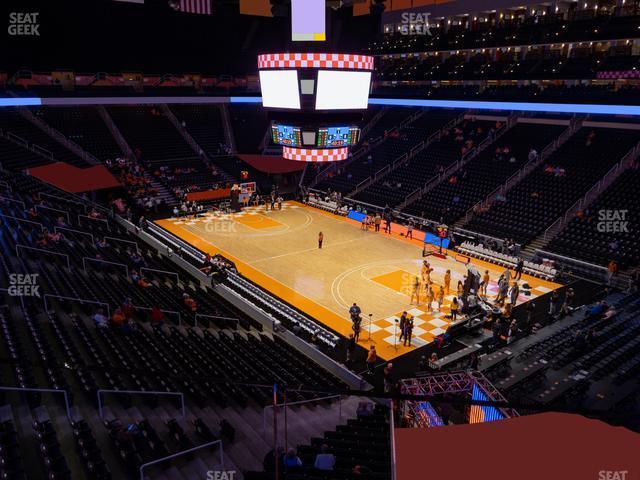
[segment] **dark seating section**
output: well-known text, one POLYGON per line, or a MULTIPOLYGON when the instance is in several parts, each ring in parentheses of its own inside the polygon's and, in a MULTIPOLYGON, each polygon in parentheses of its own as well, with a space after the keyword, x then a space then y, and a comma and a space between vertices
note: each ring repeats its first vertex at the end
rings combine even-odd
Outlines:
POLYGON ((409 125, 399 130, 391 131, 403 121, 415 114, 417 110, 404 108, 399 110, 394 109, 387 111, 368 133, 367 138, 374 139, 384 135, 385 139, 370 151, 340 170, 336 176, 319 183, 317 187, 322 190, 330 189, 339 191, 345 194, 353 190, 359 183, 394 161, 419 143, 427 139, 430 134, 436 131, 453 118, 454 114, 440 113, 433 114, 429 111, 424 111, 420 117, 409 125))
POLYGON ((205 105, 171 105, 170 108, 180 123, 183 122, 187 131, 204 151, 207 155, 219 155, 224 153, 222 147, 225 142, 224 128, 220 110, 221 107, 217 105, 205 105))
POLYGON ((249 154, 250 153, 258 153, 260 144, 270 128, 266 112, 263 108, 258 108, 254 105, 248 105, 236 104, 229 106, 229 113, 235 138, 236 148, 239 153, 249 154))
POLYGON ((45 163, 51 163, 52 160, 65 162, 77 166, 84 167, 88 166, 87 163, 70 150, 55 140, 47 133, 22 116, 17 109, 11 108, 2 108, 0 111, 0 128, 5 132, 10 132, 28 143, 28 145, 37 145, 47 151, 51 154, 52 159, 45 163))
MULTIPOLYGON (((398 168, 356 195, 356 199, 369 203, 383 206, 387 204, 394 206, 400 203, 408 195, 425 184, 442 170, 446 168, 462 157, 465 146, 465 140, 472 140, 474 147, 486 137, 493 126, 493 122, 478 121, 467 119, 458 124, 444 131, 439 139, 420 152, 406 164, 398 168)), ((430 118, 432 114, 428 111, 409 128, 415 128, 415 124, 426 118, 430 118)), ((426 139, 429 135, 425 130, 426 139)))
POLYGON ((8 411, 8 415, 4 415, 0 423, 0 474, 2 478, 19 480, 26 479, 25 475, 23 462, 21 454, 19 440, 17 431, 11 415, 9 406, 2 407, 3 412, 8 411))
POLYGON ((189 159, 198 157, 177 130, 166 117, 159 106, 118 106, 106 108, 110 115, 132 150, 139 150, 141 159, 146 162, 153 162, 171 159, 189 159))
POLYGON ((417 201, 407 206, 405 212, 450 224, 464 215, 469 208, 486 197, 491 192, 505 181, 528 161, 528 154, 533 147, 538 153, 567 127, 555 125, 541 125, 518 123, 489 146, 468 164, 443 181, 417 201), (509 152, 504 153, 505 146, 509 152))
POLYGON ((490 210, 476 217, 467 227, 471 230, 487 234, 498 231, 522 245, 529 242, 563 214, 575 202, 579 199, 616 163, 638 142, 638 132, 634 130, 601 129, 582 128, 555 153, 507 194, 505 202, 494 205, 490 210))
MULTIPOLYGON (((285 480, 319 479, 330 480, 344 480, 362 478, 374 480, 385 480, 391 477, 389 454, 390 445, 389 408, 377 404, 374 408, 364 410, 358 414, 357 418, 348 420, 346 425, 338 425, 335 431, 327 431, 322 438, 313 438, 310 445, 300 445, 297 449, 297 454, 303 464, 298 468, 281 468, 281 477, 285 480), (327 445, 331 453, 335 456, 336 461, 333 471, 319 471, 314 468, 315 456, 320 453, 322 445, 327 445), (360 473, 353 472, 356 467, 360 467, 360 473)), ((274 474, 270 472, 245 472, 245 480, 272 480, 274 474)))
POLYGON ((635 167, 626 171, 585 211, 580 212, 566 227, 545 249, 552 252, 604 266, 613 258, 624 268, 637 266, 640 261, 640 242, 637 225, 640 208, 640 197, 637 190, 640 183, 640 171, 635 167))
POLYGON ((29 145, 25 145, 15 140, 10 140, 0 135, 0 165, 5 169, 13 171, 20 171, 29 168, 43 165, 53 162, 49 157, 40 155, 29 149, 29 145))
POLYGON ((122 156, 120 149, 95 107, 79 107, 41 107, 33 109, 33 113, 87 151, 101 160, 112 159, 122 156))
POLYGON ((637 10, 630 4, 628 8, 621 6, 609 11, 589 9, 571 12, 567 14, 549 11, 543 16, 538 15, 513 19, 506 18, 497 24, 476 22, 473 29, 462 26, 451 26, 446 30, 436 27, 430 29, 431 35, 404 35, 400 32, 388 31, 370 43, 369 51, 375 54, 408 52, 484 48, 513 45, 542 44, 557 42, 605 40, 616 38, 634 37, 638 19, 637 10))
POLYGON ((592 305, 587 307, 586 314, 581 311, 575 313, 577 320, 525 348, 510 364, 511 374, 505 377, 500 374, 493 382, 499 388, 506 388, 508 396, 513 399, 525 397, 544 405, 560 405, 565 402, 575 406, 597 405, 605 410, 614 406, 617 401, 623 400, 624 392, 629 393, 628 386, 635 384, 640 367, 640 323, 638 316, 640 301, 636 292, 614 302, 615 313, 606 313, 611 306, 606 304, 598 313, 592 313, 592 305), (534 366, 542 366, 544 375, 540 376, 534 366), (531 380, 535 374, 537 379, 531 380))
MULTIPOLYGON (((48 293, 108 304, 115 308, 129 296, 135 305, 149 309, 154 305, 175 313, 166 315, 176 323, 179 315, 182 322, 194 324, 196 314, 235 317, 233 311, 218 302, 202 288, 188 281, 177 280, 178 275, 172 262, 146 249, 114 222, 105 217, 105 212, 101 212, 97 218, 92 218, 96 213, 73 200, 58 197, 60 192, 49 190, 41 183, 20 175, 2 178, 11 182, 14 191, 3 191, 2 196, 10 200, 0 200, 4 236, 0 237, 5 256, 15 251, 18 244, 45 251, 24 250, 25 259, 47 287, 48 293), (183 297, 186 293, 197 303, 196 311, 186 305, 183 297), (152 285, 146 288, 139 285, 133 275, 139 275, 152 285), (43 192, 39 200, 33 200, 32 195, 36 192, 43 192), (56 197, 46 195, 52 192, 56 197)), ((203 317, 197 321, 208 324, 207 318, 203 317)), ((4 261, 11 262, 8 256, 4 261)))

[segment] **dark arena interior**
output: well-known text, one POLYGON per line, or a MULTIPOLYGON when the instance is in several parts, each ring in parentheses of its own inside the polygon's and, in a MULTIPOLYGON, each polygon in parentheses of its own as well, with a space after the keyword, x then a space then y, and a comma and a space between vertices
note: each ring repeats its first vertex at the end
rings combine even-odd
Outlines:
MULTIPOLYGON (((396 479, 395 429, 427 429, 490 422, 548 412, 575 414, 640 433, 640 0, 67 0, 2 0, 0 58, 0 475, 1 479, 300 480, 396 479)), ((427 478, 429 467, 407 478, 427 478)))

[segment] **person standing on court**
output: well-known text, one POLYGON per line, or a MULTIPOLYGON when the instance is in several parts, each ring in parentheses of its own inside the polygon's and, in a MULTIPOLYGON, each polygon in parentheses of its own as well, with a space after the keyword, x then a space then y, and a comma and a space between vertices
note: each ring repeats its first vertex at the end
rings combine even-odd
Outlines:
POLYGON ((399 326, 400 334, 399 338, 399 342, 402 342, 404 335, 404 327, 407 321, 408 314, 405 310, 400 317, 399 326))
POLYGON ((413 221, 410 221, 408 225, 407 230, 406 238, 414 239, 413 238, 413 232, 414 226, 413 221))
POLYGON ((377 354, 376 349, 374 345, 371 345, 370 349, 368 353, 366 363, 368 371, 368 373, 373 374, 374 374, 375 365, 377 361, 377 354))
POLYGON ((361 310, 359 306, 354 302, 352 306, 350 307, 349 312, 352 321, 354 321, 356 317, 359 317, 361 313, 361 310))
POLYGON ((322 249, 323 242, 324 238, 322 231, 320 231, 318 237, 318 248, 321 249, 322 249))
POLYGON ((406 346, 411 346, 411 342, 413 327, 414 324, 413 317, 409 317, 406 322, 404 328, 404 340, 403 345, 406 346))
POLYGON ((410 304, 411 304, 413 303, 413 299, 416 298, 416 304, 419 305, 420 288, 421 288, 420 280, 418 276, 416 276, 413 285, 413 287, 410 300, 410 304))
POLYGON ((444 285, 445 293, 448 294, 449 294, 450 290, 451 274, 451 270, 447 270, 444 277, 444 285))
POLYGON ((381 218, 379 214, 376 214, 374 221, 375 228, 375 232, 380 232, 381 222, 382 219, 381 218))
POLYGON ((356 344, 359 340, 359 336, 361 332, 361 318, 360 316, 356 316, 353 320, 352 328, 354 332, 354 336, 356 344))

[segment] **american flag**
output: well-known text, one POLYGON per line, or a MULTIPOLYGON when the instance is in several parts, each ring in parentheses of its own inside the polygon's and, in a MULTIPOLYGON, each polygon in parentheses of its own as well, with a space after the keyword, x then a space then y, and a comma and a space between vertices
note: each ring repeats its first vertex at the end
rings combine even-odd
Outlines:
POLYGON ((210 15, 213 13, 212 6, 212 0, 173 0, 169 3, 176 11, 180 11, 185 13, 202 14, 210 15))

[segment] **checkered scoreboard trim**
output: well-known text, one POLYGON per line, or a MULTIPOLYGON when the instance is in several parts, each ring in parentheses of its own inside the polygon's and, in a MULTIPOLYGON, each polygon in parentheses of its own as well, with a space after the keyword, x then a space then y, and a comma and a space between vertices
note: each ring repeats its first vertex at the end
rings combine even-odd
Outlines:
POLYGON ((636 78, 640 78, 640 70, 628 70, 626 71, 601 71, 597 73, 597 79, 615 79, 636 78))
POLYGON ((258 69, 281 68, 326 68, 360 70, 374 70, 374 57, 370 56, 349 54, 311 53, 279 53, 275 54, 264 54, 258 56, 258 69))
POLYGON ((303 149, 287 147, 283 147, 283 157, 290 160, 308 162, 330 162, 344 160, 348 157, 348 147, 332 149, 303 149))

